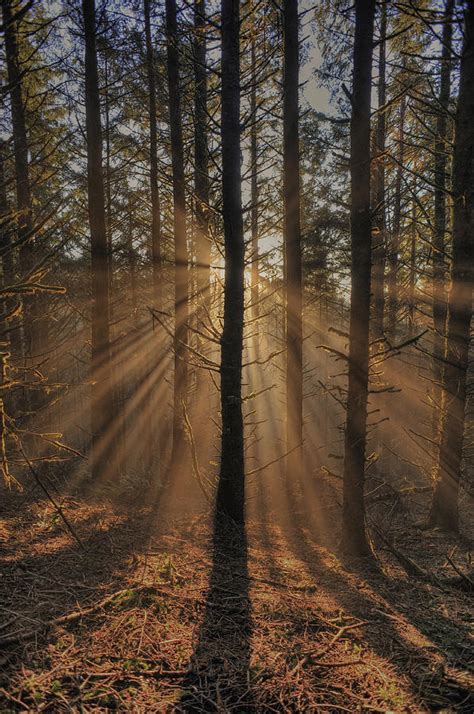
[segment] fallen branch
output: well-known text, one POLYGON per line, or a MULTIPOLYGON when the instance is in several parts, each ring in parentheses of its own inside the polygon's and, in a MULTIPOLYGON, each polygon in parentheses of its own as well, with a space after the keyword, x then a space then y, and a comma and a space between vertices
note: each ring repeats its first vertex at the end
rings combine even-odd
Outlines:
POLYGON ((461 570, 456 565, 448 555, 446 555, 446 559, 451 566, 459 576, 459 578, 455 578, 447 579, 444 582, 453 586, 463 584, 466 586, 469 591, 474 591, 474 581, 465 573, 461 570))
MULTIPOLYGON (((306 654, 295 666, 290 672, 290 676, 292 676, 298 672, 300 668, 320 657, 327 653, 337 641, 343 635, 348 631, 362 626, 369 623, 366 621, 361 621, 353 624, 343 626, 336 632, 327 645, 317 652, 311 652, 306 654)), ((319 667, 322 663, 318 663, 319 667)))
POLYGON ((376 525, 372 520, 371 525, 388 549, 396 558, 402 566, 406 573, 411 576, 415 576, 431 580, 430 574, 408 556, 397 549, 394 545, 376 525))
MULTIPOLYGON (((137 588, 128 588, 117 591, 91 606, 82 610, 72 612, 66 615, 51 619, 46 621, 38 628, 10 635, 0 639, 0 648, 10 645, 26 642, 36 638, 39 634, 47 632, 50 628, 74 622, 97 612, 115 601, 119 602, 121 594, 129 594, 132 590, 133 594, 140 593, 150 593, 164 597, 181 601, 186 596, 179 596, 166 590, 148 586, 141 586, 137 588)), ((189 599, 194 601, 194 597, 189 599)), ((206 602, 206 604, 213 605, 206 602)))
POLYGON ((85 549, 81 540, 65 515, 60 505, 55 500, 43 483, 24 450, 21 441, 16 434, 13 434, 14 438, 23 457, 27 465, 37 484, 54 507, 64 523, 69 532, 83 550, 85 549))

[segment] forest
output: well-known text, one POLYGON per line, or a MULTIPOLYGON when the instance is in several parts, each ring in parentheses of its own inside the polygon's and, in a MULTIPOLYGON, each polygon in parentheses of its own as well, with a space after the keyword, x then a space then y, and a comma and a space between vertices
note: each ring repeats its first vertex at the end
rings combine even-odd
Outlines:
POLYGON ((0 712, 444 712, 474 712, 474 357, 471 328, 474 272, 474 0, 0 0, 0 712))

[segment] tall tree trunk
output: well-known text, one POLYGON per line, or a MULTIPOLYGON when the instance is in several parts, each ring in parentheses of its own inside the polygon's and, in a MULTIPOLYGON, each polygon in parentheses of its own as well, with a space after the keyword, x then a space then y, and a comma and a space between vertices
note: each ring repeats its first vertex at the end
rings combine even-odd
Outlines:
POLYGON ((415 315, 416 305, 416 291, 417 269, 417 252, 416 248, 417 228, 417 204, 415 200, 417 185, 416 179, 414 179, 411 216, 410 237, 410 267, 408 291, 408 327, 410 335, 414 335, 416 323, 415 315))
POLYGON ((104 69, 104 87, 103 91, 104 101, 105 127, 105 184, 106 218, 107 245, 108 253, 109 289, 110 298, 109 313, 109 319, 112 324, 113 321, 114 306, 113 303, 114 284, 113 265, 113 241, 112 218, 112 193, 111 170, 111 139, 110 116, 109 83, 109 73, 107 53, 107 48, 105 48, 104 69))
MULTIPOLYGON (((6 178, 4 170, 6 147, 4 142, 0 142, 0 246, 3 252, 2 261, 3 286, 15 285, 15 258, 12 244, 10 231, 12 229, 7 197, 6 178)), ((17 312, 19 305, 18 298, 10 297, 5 300, 5 314, 9 316, 4 325, 4 329, 9 331, 8 334, 11 351, 13 359, 16 364, 21 364, 22 356, 22 347, 20 330, 21 326, 20 314, 13 318, 12 315, 17 312)))
POLYGON ((366 536, 364 498, 365 464, 368 390, 371 260, 370 164, 370 110, 372 55, 375 0, 355 0, 356 18, 353 63, 351 135, 351 293, 348 392, 343 475, 343 517, 342 550, 350 554, 361 556, 368 555, 370 551, 366 536))
POLYGON ((401 100, 399 119, 399 129, 397 167, 396 172, 394 198, 394 206, 393 227, 390 247, 389 258, 388 291, 388 327, 387 331, 390 336, 394 336, 396 329, 399 300, 398 293, 398 279, 399 257, 401 238, 402 212, 402 179, 404 159, 404 144, 405 124, 406 98, 404 94, 401 100))
POLYGON ((303 339, 302 316, 302 273, 300 211, 299 105, 298 98, 299 78, 298 7, 298 0, 284 0, 283 8, 284 58, 283 90, 283 180, 286 305, 286 347, 287 451, 292 451, 287 460, 287 475, 297 477, 301 474, 302 462, 303 418, 303 356, 302 351, 303 339))
POLYGON ((453 237, 451 278, 447 314, 447 333, 444 356, 442 416, 440 447, 437 475, 430 516, 430 524, 455 531, 459 528, 458 496, 461 473, 466 395, 466 378, 468 363, 474 270, 474 34, 474 2, 469 2, 465 14, 464 46, 461 60, 459 94, 455 123, 455 137, 452 176, 453 216, 453 237))
POLYGON ((176 0, 166 0, 166 22, 169 110, 173 183, 173 219, 175 258, 175 295, 174 299, 175 317, 174 342, 174 384, 173 407, 173 433, 171 465, 176 465, 183 445, 183 429, 182 406, 186 393, 186 356, 184 346, 187 340, 188 294, 188 263, 186 233, 186 218, 184 160, 181 111, 181 99, 176 0))
MULTIPOLYGON (((104 72, 103 105, 105 124, 104 128, 105 142, 105 173, 104 177, 106 234, 107 238, 109 306, 109 331, 111 383, 113 406, 115 425, 113 432, 115 462, 118 477, 124 474, 125 462, 125 437, 123 407, 121 396, 122 390, 121 377, 122 373, 120 355, 120 340, 116 338, 113 327, 115 314, 114 301, 114 253, 112 181, 111 158, 112 154, 111 141, 111 125, 110 112, 111 106, 109 90, 110 86, 109 63, 107 54, 108 46, 104 45, 104 72)), ((106 14, 104 16, 104 24, 108 27, 106 14)))
POLYGON ((157 129, 157 110, 155 62, 151 31, 150 10, 150 0, 144 0, 144 10, 148 90, 149 136, 150 186, 151 208, 151 245, 152 267, 153 294, 152 303, 161 310, 161 222, 158 180, 157 129))
MULTIPOLYGON (((155 57, 151 28, 151 15, 150 0, 144 0, 144 11, 148 92, 149 144, 149 155, 150 171, 149 176, 151 207, 151 246, 152 272, 152 305, 158 309, 163 309, 163 297, 162 282, 163 276, 162 253, 161 216, 158 175, 158 136, 155 57)), ((164 449, 164 430, 159 433, 154 390, 150 385, 149 391, 146 396, 147 422, 145 452, 145 470, 153 471, 156 463, 155 456, 158 450, 162 456, 164 449)), ((150 355, 145 366, 143 379, 153 384, 152 376, 159 358, 158 352, 163 346, 153 337, 160 336, 161 330, 152 335, 153 344, 150 355)))
POLYGON ((256 20, 255 15, 256 9, 253 5, 252 10, 253 14, 252 18, 251 35, 251 80, 250 103, 251 122, 250 145, 251 183, 251 284, 251 299, 253 316, 257 319, 259 312, 259 288, 258 284, 259 280, 259 249, 258 226, 259 212, 258 203, 259 197, 258 174, 258 147, 257 124, 257 84, 256 61, 256 20))
POLYGON ((128 267, 130 278, 131 308, 133 317, 135 320, 138 305, 137 290, 137 254, 134 245, 134 224, 133 205, 129 196, 128 205, 128 226, 127 245, 128 267))
POLYGON ((375 134, 375 153, 373 210, 375 216, 372 279, 373 287, 373 310, 372 333, 374 339, 380 339, 384 333, 384 311, 385 307, 384 286, 384 280, 386 253, 385 180, 386 113, 384 108, 386 103, 386 41, 387 15, 386 0, 383 0, 381 7, 379 50, 378 105, 375 134))
POLYGON ((221 343, 221 402, 222 424, 221 461, 216 508, 240 524, 244 521, 245 501, 244 451, 242 405, 241 399, 244 310, 244 257, 245 252, 241 192, 240 114, 240 90, 239 3, 234 0, 222 0, 221 6, 222 18, 222 65, 221 126, 222 148, 222 184, 225 254, 224 321, 221 343))
POLYGON ((82 0, 85 38, 85 86, 89 221, 91 241, 91 266, 92 300, 91 317, 92 325, 91 360, 92 384, 91 408, 92 452, 91 468, 93 482, 99 478, 107 462, 107 430, 111 425, 113 413, 113 399, 110 370, 109 295, 109 267, 106 223, 103 166, 103 154, 96 42, 96 16, 94 0, 82 0))
MULTIPOLYGON (((194 100, 194 155, 195 171, 194 175, 197 267, 197 293, 198 307, 197 311, 198 329, 202 330, 202 324, 206 319, 206 314, 210 306, 210 275, 211 243, 209 231, 209 194, 210 190, 207 103, 206 36, 206 5, 205 0, 195 0, 194 5, 194 79, 195 83, 194 100)), ((205 370, 198 370, 198 378, 197 389, 200 394, 207 383, 205 370)), ((205 352, 207 345, 199 343, 199 351, 205 352)))
POLYGON ((433 355, 433 378, 435 383, 432 391, 433 401, 433 435, 436 440, 439 424, 439 408, 441 400, 441 382, 442 378, 446 313, 446 285, 447 281, 446 254, 447 207, 446 200, 448 157, 449 152, 448 141, 449 108, 451 87, 452 43, 452 20, 454 0, 447 0, 444 15, 443 37, 441 61, 440 86, 438 101, 438 114, 436 122, 436 130, 434 168, 435 189, 434 194, 433 274, 433 322, 434 332, 433 355))
MULTIPOLYGON (((13 12, 12 0, 2 0, 3 22, 5 45, 5 52, 11 107, 11 114, 14 150, 15 174, 18 219, 19 261, 20 269, 24 278, 28 275, 34 266, 34 240, 31 190, 29 168, 27 128, 23 95, 22 80, 18 57, 16 17, 13 12)), ((25 342, 24 353, 32 358, 41 353, 42 343, 38 327, 37 300, 36 296, 23 297, 24 314, 23 318, 24 338, 25 342)))

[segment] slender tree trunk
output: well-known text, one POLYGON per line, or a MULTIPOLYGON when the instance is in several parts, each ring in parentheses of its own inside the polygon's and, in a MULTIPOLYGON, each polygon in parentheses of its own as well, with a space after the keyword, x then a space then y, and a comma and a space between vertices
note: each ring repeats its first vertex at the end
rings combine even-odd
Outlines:
POLYGON ((184 346, 187 340, 188 294, 188 262, 186 232, 186 218, 184 160, 181 111, 181 100, 176 0, 166 0, 167 61, 172 164, 173 184, 173 196, 175 263, 175 285, 174 376, 173 415, 173 433, 171 465, 175 465, 179 460, 184 438, 182 412, 182 406, 186 393, 186 356, 184 346))
POLYGON ((412 203, 410 234, 410 268, 408 292, 408 329, 410 335, 414 335, 416 319, 415 320, 416 297, 417 263, 416 239, 417 235, 416 213, 417 205, 415 199, 417 187, 415 178, 413 190, 414 196, 412 203))
POLYGON ((240 90, 239 3, 234 0, 222 0, 221 6, 222 18, 222 93, 221 100, 222 180, 225 256, 224 319, 221 343, 221 402, 222 424, 221 461, 216 508, 240 524, 244 521, 245 499, 244 448, 242 406, 241 398, 244 309, 244 256, 245 252, 241 192, 240 113, 240 90))
MULTIPOLYGON (((202 330, 202 325, 206 319, 206 313, 210 307, 210 277, 211 243, 209 231, 209 193, 210 189, 207 105, 206 40, 206 5, 205 0, 194 0, 194 75, 195 86, 194 99, 194 155, 195 171, 194 175, 197 269, 197 293, 198 307, 197 311, 198 329, 202 330)), ((197 390, 200 395, 208 383, 204 370, 198 370, 197 390)), ((206 344, 201 340, 198 346, 199 351, 206 352, 206 344)))
POLYGON ((447 204, 446 192, 449 148, 448 141, 449 108, 451 89, 452 37, 452 20, 454 0, 447 0, 445 8, 444 17, 439 96, 436 129, 434 168, 435 177, 434 208, 433 263, 433 323, 434 331, 433 354, 433 378, 435 383, 432 391, 433 399, 433 437, 437 438, 440 421, 439 416, 439 408, 441 401, 441 382, 442 378, 446 314, 447 307, 446 303, 447 273, 446 254, 447 204))
MULTIPOLYGON (((122 373, 120 355, 120 339, 116 338, 113 327, 115 314, 114 297, 114 244, 112 188, 111 156, 112 154, 111 141, 110 98, 109 89, 110 85, 109 64, 107 53, 107 46, 104 48, 104 77, 103 104, 105 123, 104 129, 105 141, 105 173, 104 177, 105 191, 105 212, 108 262, 109 312, 109 331, 111 383, 112 392, 110 397, 113 401, 113 412, 116 426, 113 431, 114 449, 114 467, 117 471, 116 476, 120 476, 124 473, 125 463, 125 438, 123 410, 121 377, 122 373)), ((106 16, 104 20, 107 24, 106 16)))
MULTIPOLYGON (((19 255, 19 266, 24 278, 28 275, 34 266, 34 239, 30 177, 29 173, 28 142, 22 83, 22 74, 19 66, 15 16, 13 12, 12 0, 2 0, 3 22, 5 45, 5 52, 11 107, 11 114, 14 150, 15 175, 18 216, 18 238, 20 242, 19 255)), ((37 298, 33 296, 23 297, 24 354, 33 358, 42 351, 42 343, 38 327, 37 298)))
POLYGON ((383 0, 381 7, 379 50, 378 105, 375 134, 375 153, 373 210, 375 214, 372 279, 373 285, 373 310, 372 333, 374 339, 380 339, 384 333, 384 312, 385 308, 384 283, 386 252, 385 179, 386 114, 384 109, 386 102, 386 41, 387 15, 386 0, 383 0))
POLYGON ((286 287, 286 347, 287 451, 293 450, 287 459, 287 476, 300 476, 302 467, 303 415, 303 368, 302 283, 301 233, 300 226, 300 172, 299 141, 299 104, 298 100, 299 78, 298 5, 297 0, 284 0, 283 8, 284 58, 283 91, 283 183, 284 217, 285 279, 286 287))
POLYGON ((356 18, 353 69, 351 136, 351 294, 348 393, 343 474, 343 519, 342 550, 347 553, 360 556, 368 555, 370 551, 366 536, 364 498, 366 435, 368 392, 370 291, 371 275, 371 223, 370 200, 370 110, 372 55, 375 0, 355 0, 356 18))
MULTIPOLYGON (((151 28, 151 13, 150 0, 143 0, 144 11, 148 92, 149 144, 149 155, 150 171, 149 176, 151 207, 151 248, 152 270, 152 305, 158 309, 163 309, 163 298, 162 281, 163 277, 162 254, 161 215, 158 176, 158 136, 155 57, 151 28)), ((158 450, 161 458, 164 450, 163 445, 164 431, 159 433, 154 390, 150 388, 146 396, 147 422, 145 452, 145 470, 153 471, 156 463, 155 456, 158 450)), ((153 337, 160 336, 161 330, 152 335, 153 345, 145 367, 143 379, 152 382, 151 376, 159 359, 159 352, 164 347, 153 337)))
POLYGON ((104 97, 105 131, 105 187, 106 209, 106 223, 107 241, 110 301, 109 310, 109 319, 112 323, 114 310, 113 301, 114 286, 113 263, 113 241, 112 218, 112 195, 111 172, 111 146, 110 113, 109 88, 109 70, 108 65, 107 50, 105 50, 104 73, 104 89, 103 93, 104 97))
POLYGON ((128 254, 128 266, 130 277, 131 303, 132 314, 134 318, 138 307, 137 288, 137 256, 134 244, 134 232, 133 209, 132 203, 129 199, 128 212, 128 219, 129 224, 127 240, 128 254))
POLYGON ((251 32, 251 80, 250 103, 251 122, 250 145, 251 183, 251 298, 253 316, 257 318, 259 314, 259 285, 259 241, 258 232, 259 212, 258 203, 259 197, 258 174, 258 147, 257 124, 257 86, 256 63, 256 33, 255 6, 253 6, 253 12, 251 32))
POLYGON ((402 178, 404 159, 404 142, 405 124, 406 98, 404 95, 401 100, 399 120, 398 159, 398 163, 396 173, 394 197, 394 209, 393 226, 389 256, 388 295, 388 334, 393 337, 396 330, 397 318, 399 301, 398 290, 398 279, 399 257, 401 237, 402 211, 402 178))
POLYGON ((440 447, 437 475, 430 516, 430 525, 457 531, 459 526, 458 499, 461 471, 466 400, 466 377, 468 364, 474 269, 474 32, 474 2, 469 2, 465 14, 464 44, 461 61, 458 105, 455 122, 455 138, 452 177, 453 217, 453 239, 451 277, 447 314, 447 333, 444 356, 442 416, 440 447))
MULTIPOLYGON (((10 232, 12 228, 9 212, 6 184, 6 178, 4 170, 5 160, 5 146, 3 142, 0 142, 0 247, 5 251, 2 256, 3 286, 15 285, 15 261, 10 232)), ((8 297, 5 302, 6 314, 9 316, 4 325, 4 330, 9 330, 8 334, 11 351, 13 359, 16 364, 21 364, 22 356, 22 347, 20 330, 21 326, 21 319, 19 314, 14 318, 10 316, 17 312, 18 304, 18 298, 12 297, 8 297)))
POLYGON ((113 399, 110 370, 109 295, 109 268, 104 189, 102 131, 101 124, 96 42, 96 16, 94 0, 82 0, 85 37, 85 85, 89 222, 91 239, 92 325, 91 359, 92 385, 91 410, 92 446, 92 478, 95 482, 102 473, 107 461, 106 433, 112 422, 113 408, 113 399))
POLYGON ((161 221, 158 176, 157 107, 156 90, 155 60, 152 40, 150 14, 150 0, 144 0, 144 9, 148 90, 149 135, 150 189, 152 219, 151 224, 151 247, 153 291, 153 304, 160 309, 162 302, 161 289, 161 221))

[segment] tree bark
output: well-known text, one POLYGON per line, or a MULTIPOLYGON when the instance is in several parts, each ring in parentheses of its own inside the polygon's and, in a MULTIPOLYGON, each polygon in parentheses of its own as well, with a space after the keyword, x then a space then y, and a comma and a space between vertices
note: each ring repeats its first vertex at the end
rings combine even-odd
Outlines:
POLYGON ((161 308, 161 218, 158 180, 157 131, 157 110, 155 64, 155 60, 152 40, 150 14, 150 0, 144 0, 144 10, 148 90, 149 136, 150 186, 151 208, 151 240, 153 303, 157 308, 161 308))
MULTIPOLYGON (((251 118, 250 143, 251 187, 251 299, 253 317, 258 318, 259 312, 259 239, 258 234, 259 212, 258 203, 259 197, 258 174, 258 147, 257 124, 257 87, 256 64, 256 23, 255 16, 256 8, 252 5, 251 48, 251 76, 250 109, 251 118)), ((259 343, 256 341, 257 349, 259 343)))
MULTIPOLYGON (((194 175, 197 269, 197 299, 198 303, 197 316, 198 322, 203 323, 206 319, 206 314, 210 307, 210 277, 211 243, 209 231, 209 194, 210 190, 207 103, 208 94, 206 64, 206 5, 205 0, 195 0, 194 7, 194 79, 195 83, 194 100, 194 155, 195 171, 194 175)), ((201 368, 198 372, 197 390, 201 393, 208 383, 205 372, 201 368)), ((206 345, 199 343, 198 350, 205 353, 206 345)))
POLYGON ((399 257, 401 238, 402 214, 402 179, 404 159, 404 138, 405 126, 406 98, 404 94, 401 100, 399 117, 398 160, 395 182, 393 226, 390 248, 388 259, 389 264, 388 283, 388 325, 387 332, 392 338, 396 331, 397 319, 399 303, 398 288, 398 279, 399 257))
MULTIPOLYGON (((2 258, 3 286, 15 285, 15 259, 10 232, 12 228, 7 196, 6 179, 4 168, 6 151, 4 142, 0 142, 0 246, 4 252, 2 258)), ((4 330, 8 330, 8 335, 13 361, 17 364, 21 364, 23 354, 20 330, 21 326, 21 318, 18 314, 14 320, 5 321, 4 330)), ((5 307, 7 315, 16 311, 19 303, 18 298, 10 297, 5 300, 5 307)))
POLYGON ((451 279, 447 312, 447 333, 444 356, 442 416, 440 447, 437 476, 429 520, 431 525, 454 531, 459 529, 458 497, 461 474, 466 396, 466 377, 468 366, 470 327, 472 312, 472 290, 474 275, 474 39, 474 2, 469 2, 465 11, 464 43, 461 61, 458 104, 455 121, 455 137, 452 176, 453 220, 453 237, 451 279))
POLYGON ((433 271, 433 291, 432 302, 434 334, 433 351, 433 377, 435 384, 432 391, 433 399, 433 435, 436 440, 440 423, 439 416, 439 407, 441 400, 441 389, 447 304, 447 272, 446 257, 447 199, 446 192, 449 148, 448 141, 449 108, 451 87, 452 45, 452 20, 454 0, 448 0, 445 5, 439 94, 438 101, 438 114, 436 122, 436 130, 434 166, 434 178, 435 182, 434 199, 433 271))
POLYGON ((221 406, 222 420, 221 461, 216 509, 240 524, 244 521, 245 504, 244 443, 241 393, 242 387, 242 366, 244 307, 244 238, 241 187, 240 86, 239 3, 234 0, 221 0, 222 44, 221 136, 222 140, 222 184, 225 254, 224 318, 221 342, 221 406))
MULTIPOLYGON (((158 177, 158 142, 157 101, 155 55, 151 27, 151 15, 150 0, 143 0, 144 13, 148 94, 149 144, 149 160, 150 168, 149 177, 151 208, 151 250, 152 272, 152 305, 158 309, 163 309, 163 300, 162 281, 163 277, 161 213, 158 177)), ((154 391, 150 386, 145 398, 147 414, 147 420, 145 458, 145 470, 153 472, 156 464, 155 456, 159 450, 161 456, 164 450, 163 446, 164 430, 159 433, 158 424, 159 417, 156 413, 156 403, 154 391)), ((152 328, 150 352, 144 368, 143 382, 153 383, 152 375, 155 371, 160 352, 163 346, 155 337, 160 335, 160 329, 156 334, 154 324, 152 328)))
POLYGON ((92 457, 91 462, 92 480, 96 482, 102 474, 107 462, 107 431, 111 425, 113 414, 113 397, 110 372, 109 292, 109 263, 105 209, 105 198, 103 168, 103 153, 96 43, 96 16, 94 0, 82 0, 85 40, 85 87, 88 189, 88 205, 91 242, 91 279, 92 297, 91 318, 92 322, 91 365, 92 388, 91 403, 92 457))
MULTIPOLYGON (((3 26, 5 45, 5 55, 11 104, 11 115, 13 136, 16 192, 18 215, 19 266, 24 278, 27 276, 34 266, 34 239, 31 192, 28 151, 29 151, 22 82, 23 78, 19 65, 15 15, 12 13, 12 0, 2 0, 3 26)), ((32 358, 41 353, 42 346, 38 324, 37 296, 23 296, 23 306, 24 354, 32 358)))
POLYGON ((386 113, 384 109, 386 102, 386 41, 387 15, 386 1, 384 0, 381 6, 379 49, 378 105, 375 134, 375 153, 373 211, 375 216, 372 278, 373 288, 373 310, 372 335, 374 339, 382 339, 384 332, 384 321, 385 299, 384 292, 385 284, 386 240, 385 179, 386 113))
POLYGON ((370 554, 365 527, 364 491, 368 390, 369 342, 371 263, 370 161, 370 110, 372 55, 375 0, 355 0, 356 18, 353 64, 350 171, 351 175, 351 291, 348 393, 343 474, 343 527, 341 549, 350 555, 365 556, 370 554))
POLYGON ((172 448, 171 463, 172 468, 176 465, 180 458, 184 435, 182 415, 182 406, 186 393, 186 375, 187 377, 185 346, 187 339, 188 295, 188 256, 187 251, 184 159, 182 129, 180 75, 177 26, 176 0, 166 0, 166 25, 168 84, 173 184, 173 223, 175 258, 174 284, 175 291, 174 300, 175 318, 174 341, 174 376, 172 448))
POLYGON ((417 188, 417 184, 416 179, 414 179, 412 204, 411 209, 410 244, 410 268, 408 290, 408 331, 410 336, 414 336, 416 325, 416 320, 415 316, 416 306, 416 292, 417 270, 417 205, 415 199, 417 188))
POLYGON ((298 0, 284 0, 283 8, 284 60, 283 85, 283 182, 284 216, 285 279, 286 287, 286 347, 287 451, 292 453, 287 457, 287 476, 292 477, 300 477, 302 466, 303 416, 303 351, 302 300, 302 269, 300 215, 300 167, 299 144, 299 104, 298 100, 299 78, 298 0))

